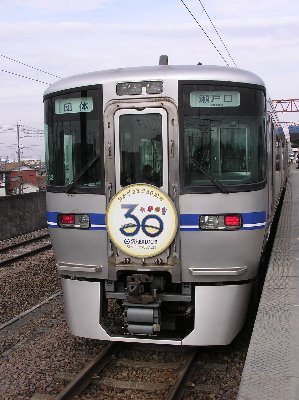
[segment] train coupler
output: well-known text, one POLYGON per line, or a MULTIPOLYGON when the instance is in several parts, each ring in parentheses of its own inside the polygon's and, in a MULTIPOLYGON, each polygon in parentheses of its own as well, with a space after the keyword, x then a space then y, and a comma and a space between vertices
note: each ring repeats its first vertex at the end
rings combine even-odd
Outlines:
POLYGON ((124 317, 125 327, 128 334, 137 334, 152 335, 160 331, 161 322, 160 319, 160 308, 161 302, 157 302, 149 304, 144 305, 144 304, 141 305, 124 302, 123 304, 124 308, 124 317))
POLYGON ((158 296, 158 291, 163 291, 165 284, 164 278, 161 276, 156 276, 145 274, 133 274, 127 277, 127 286, 125 289, 126 302, 134 304, 143 304, 141 305, 151 304, 157 302, 158 296))

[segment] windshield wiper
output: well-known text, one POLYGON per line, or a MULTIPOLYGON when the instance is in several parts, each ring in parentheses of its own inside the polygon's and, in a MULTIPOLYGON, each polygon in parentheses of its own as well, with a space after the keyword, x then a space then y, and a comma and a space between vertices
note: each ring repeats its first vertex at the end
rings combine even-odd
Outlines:
POLYGON ((79 180, 84 174, 87 171, 91 168, 98 159, 99 157, 99 155, 97 155, 91 160, 87 163, 79 173, 73 180, 73 181, 69 183, 64 192, 66 193, 70 193, 72 189, 77 183, 79 180))
POLYGON ((200 163, 196 160, 192 158, 191 160, 190 158, 190 162, 194 164, 199 170, 201 172, 206 176, 220 189, 222 193, 224 193, 228 194, 229 192, 227 188, 218 180, 211 174, 202 167, 200 163))

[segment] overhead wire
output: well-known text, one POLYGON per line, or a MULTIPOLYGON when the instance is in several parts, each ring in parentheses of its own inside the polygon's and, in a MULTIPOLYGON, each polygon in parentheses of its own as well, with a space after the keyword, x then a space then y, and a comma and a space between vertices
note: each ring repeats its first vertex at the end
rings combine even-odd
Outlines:
POLYGON ((180 0, 181 2, 185 7, 189 13, 192 17, 203 32, 215 49, 220 56, 223 60, 228 67, 229 65, 229 64, 223 56, 217 47, 209 36, 204 29, 200 24, 189 8, 187 6, 183 0, 180 0))
POLYGON ((48 85, 50 85, 50 83, 39 80, 31 77, 27 77, 27 76, 16 73, 2 69, 0 69, 0 71, 6 73, 16 76, 30 80, 34 81, 48 85))
POLYGON ((228 49, 221 37, 219 33, 211 19, 204 6, 203 5, 201 0, 198 0, 202 8, 209 20, 215 31, 219 38, 221 42, 228 54, 230 58, 235 66, 236 68, 237 66, 228 49))
MULTIPOLYGON (((200 24, 196 18, 187 6, 183 0, 180 0, 194 20, 204 33, 213 46, 224 61, 225 62, 228 67, 229 65, 221 53, 213 42, 200 24)), ((223 41, 219 33, 208 14, 204 6, 203 5, 201 0, 198 0, 203 10, 208 18, 214 29, 224 47, 227 52, 228 55, 236 67, 238 67, 237 66, 229 51, 227 47, 223 41)), ((280 122, 273 105, 271 98, 270 99, 269 97, 268 102, 272 110, 270 113, 278 126, 281 126, 281 122, 280 122)))
POLYGON ((53 74, 41 69, 35 67, 25 63, 12 58, 7 56, 3 54, 0 54, 0 58, 1 57, 14 62, 22 65, 35 70, 48 75, 61 79, 61 77, 57 75, 53 74))
POLYGON ((39 134, 43 135, 44 133, 44 131, 42 129, 36 128, 29 126, 21 124, 18 124, 18 126, 22 129, 24 134, 27 136, 28 134, 30 135, 34 134, 39 135, 39 134))

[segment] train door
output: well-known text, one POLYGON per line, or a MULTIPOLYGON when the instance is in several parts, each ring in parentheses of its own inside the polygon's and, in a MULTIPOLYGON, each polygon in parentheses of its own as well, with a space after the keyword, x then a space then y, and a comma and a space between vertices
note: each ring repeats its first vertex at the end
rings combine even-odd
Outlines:
MULTIPOLYGON (((169 196, 178 213, 179 175, 178 132, 177 108, 172 102, 164 100, 161 104, 155 100, 135 102, 131 101, 113 101, 106 108, 104 113, 105 123, 105 169, 107 206, 109 205, 113 196, 131 184, 145 183, 155 186, 169 196)), ((111 242, 108 256, 110 268, 109 276, 112 280, 115 274, 124 267, 125 260, 130 260, 131 265, 141 265, 150 269, 153 268, 157 269, 157 263, 163 268, 171 268, 175 276, 173 281, 179 281, 178 257, 179 241, 179 232, 175 238, 163 252, 144 259, 132 256, 130 258, 111 242)), ((134 216, 130 219, 128 217, 128 224, 134 216)))

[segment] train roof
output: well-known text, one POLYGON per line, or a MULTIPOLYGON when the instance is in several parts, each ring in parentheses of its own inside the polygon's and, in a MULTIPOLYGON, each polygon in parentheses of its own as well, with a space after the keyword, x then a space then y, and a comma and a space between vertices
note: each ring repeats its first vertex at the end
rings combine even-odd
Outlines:
POLYGON ((157 66, 136 67, 112 69, 100 71, 91 72, 73 76, 60 80, 54 83, 45 90, 44 96, 57 92, 73 88, 115 82, 137 81, 156 80, 164 80, 168 79, 185 80, 223 81, 230 82, 254 84, 256 85, 265 86, 263 80, 256 75, 248 71, 242 69, 231 67, 208 65, 191 65, 187 66, 181 65, 161 65, 157 66))

